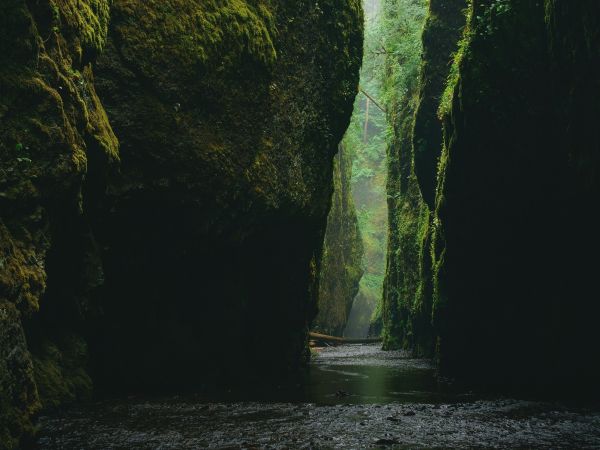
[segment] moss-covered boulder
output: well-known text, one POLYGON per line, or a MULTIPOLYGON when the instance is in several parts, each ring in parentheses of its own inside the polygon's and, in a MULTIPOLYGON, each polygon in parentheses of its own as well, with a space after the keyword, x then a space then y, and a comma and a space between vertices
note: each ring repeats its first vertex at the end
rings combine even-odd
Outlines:
POLYGON ((328 217, 319 277, 318 314, 313 324, 315 330, 329 335, 342 336, 347 323, 353 303, 359 289, 359 285, 363 272, 362 264, 363 246, 353 196, 351 191, 352 163, 352 154, 341 144, 338 154, 334 161, 334 189, 331 208, 328 217))
POLYGON ((362 12, 360 3, 240 1, 215 2, 171 0, 167 1, 114 0, 108 44, 97 65, 97 88, 121 143, 121 174, 110 179, 108 193, 95 229, 105 252, 107 291, 103 331, 92 344, 98 355, 97 372, 107 387, 126 384, 171 385, 197 382, 198 377, 248 378, 250 369, 263 364, 275 372, 297 366, 305 349, 305 331, 316 310, 316 277, 332 190, 333 157, 348 123, 357 86, 362 46, 362 12))
POLYGON ((181 385, 187 381, 200 385, 199 377, 224 374, 235 365, 237 377, 267 358, 277 370, 299 365, 305 346, 305 328, 315 312, 316 277, 332 187, 332 160, 348 121, 356 89, 362 42, 362 11, 358 0, 339 5, 332 2, 211 1, 5 0, 0 7, 0 437, 2 447, 13 447, 32 431, 30 416, 40 409, 90 396, 93 380, 106 387, 181 385), (123 143, 121 160, 114 129, 123 143), (266 357, 265 345, 275 350, 266 357))

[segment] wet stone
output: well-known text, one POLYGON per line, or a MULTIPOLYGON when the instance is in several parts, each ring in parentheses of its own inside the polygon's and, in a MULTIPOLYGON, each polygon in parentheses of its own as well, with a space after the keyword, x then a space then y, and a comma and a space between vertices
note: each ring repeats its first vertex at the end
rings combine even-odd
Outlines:
POLYGON ((433 369, 426 360, 414 360, 400 352, 383 353, 376 346, 350 346, 327 349, 314 360, 310 377, 302 395, 269 399, 204 398, 196 395, 161 398, 122 398, 82 405, 40 417, 38 445, 42 449, 138 449, 259 448, 263 449, 384 448, 600 448, 600 408, 579 408, 543 402, 501 398, 477 398, 471 393, 442 391, 432 377, 433 369), (334 394, 339 390, 353 392, 351 396, 339 397, 334 394))

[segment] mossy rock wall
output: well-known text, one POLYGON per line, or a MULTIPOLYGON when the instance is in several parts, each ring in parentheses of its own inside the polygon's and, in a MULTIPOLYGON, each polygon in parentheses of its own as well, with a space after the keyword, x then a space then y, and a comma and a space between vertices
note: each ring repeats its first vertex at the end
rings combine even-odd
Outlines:
POLYGON ((114 1, 108 44, 97 65, 97 87, 121 144, 121 171, 111 179, 95 232, 104 249, 106 278, 105 325, 92 345, 98 355, 96 371, 105 388, 127 385, 174 386, 195 383, 200 376, 219 380, 252 378, 252 367, 277 373, 297 367, 305 356, 306 329, 316 313, 317 276, 332 190, 333 158, 348 122, 357 88, 362 49, 362 10, 359 2, 285 2, 123 1, 114 1))
POLYGON ((43 406, 89 394, 90 384, 82 362, 86 357, 85 346, 79 348, 77 374, 70 370, 69 345, 65 345, 65 336, 82 326, 91 313, 90 294, 94 288, 94 280, 84 275, 95 270, 94 248, 85 211, 89 198, 84 193, 96 189, 91 173, 107 170, 118 158, 118 144, 94 89, 91 61, 105 43, 109 12, 108 1, 48 1, 32 2, 5 0, 0 7, 0 446, 8 449, 17 445, 23 433, 29 434, 32 430, 29 418, 43 406), (52 322, 57 317, 61 325, 52 322))
POLYGON ((419 81, 418 98, 415 110, 414 123, 412 132, 415 172, 422 195, 430 210, 434 209, 438 158, 441 154, 442 142, 441 120, 437 117, 442 95, 446 86, 451 58, 457 49, 457 43, 461 36, 465 21, 464 11, 467 6, 467 0, 429 0, 428 12, 422 35, 423 50, 419 81))
POLYGON ((491 388, 526 389, 530 392, 558 393, 593 388, 600 370, 595 355, 599 344, 594 322, 600 309, 595 288, 596 255, 600 249, 599 219, 590 211, 599 195, 600 142, 595 125, 600 117, 599 6, 596 2, 490 0, 471 2, 466 10, 466 26, 447 74, 448 84, 439 96, 440 67, 448 52, 437 53, 430 47, 435 40, 444 38, 443 28, 432 27, 433 0, 424 33, 424 56, 417 110, 411 135, 409 110, 396 121, 399 154, 392 145, 389 181, 391 232, 384 315, 385 345, 406 347, 425 354, 436 354, 442 375, 491 388), (439 150, 427 144, 439 140, 439 123, 431 119, 436 104, 443 131, 439 150), (431 208, 431 180, 436 180, 435 202, 431 208), (414 172, 410 172, 411 146, 406 137, 412 140, 414 172), (427 159, 439 153, 436 169, 427 159))
POLYGON ((388 241, 388 253, 382 305, 383 340, 385 349, 411 349, 421 355, 432 355, 431 304, 430 261, 428 252, 430 212, 423 200, 414 170, 414 154, 412 150, 411 132, 414 121, 414 105, 410 103, 402 106, 397 115, 403 118, 395 127, 394 137, 388 149, 388 194, 388 203, 390 234, 388 241))
POLYGON ((435 321, 439 324, 441 371, 485 384, 544 389, 597 387, 599 336, 593 331, 600 307, 597 297, 597 256, 600 246, 598 214, 592 213, 600 192, 600 143, 596 125, 600 119, 600 4, 590 1, 474 1, 469 10, 469 20, 452 90, 452 102, 444 117, 445 135, 437 196, 435 244, 435 321))
POLYGON ((384 347, 390 349, 402 348, 409 349, 422 356, 434 356, 436 336, 432 321, 432 279, 431 240, 437 164, 441 152, 442 132, 442 122, 438 116, 438 109, 448 76, 450 66, 465 20, 463 10, 466 6, 466 0, 430 0, 422 34, 422 50, 421 65, 418 78, 411 83, 411 91, 402 96, 398 95, 398 101, 391 107, 388 115, 394 131, 388 150, 388 195, 389 231, 387 265, 382 306, 382 316, 384 347))
POLYGON ((319 276, 318 314, 313 324, 314 330, 327 334, 337 336, 342 336, 349 317, 353 302, 359 290, 359 285, 363 272, 362 264, 363 246, 354 202, 351 190, 352 162, 352 154, 342 144, 334 161, 334 189, 331 208, 329 212, 321 262, 321 268, 319 276))
POLYGON ((362 12, 359 1, 335 2, 206 1, 4 0, 0 7, 0 386, 0 448, 23 445, 33 429, 29 418, 42 408, 91 396, 93 385, 111 390, 155 386, 181 387, 188 381, 198 384, 199 377, 246 374, 267 359, 274 373, 299 365, 305 352, 305 331, 316 310, 317 275, 326 220, 331 198, 334 153, 348 123, 357 86, 362 46, 362 12))

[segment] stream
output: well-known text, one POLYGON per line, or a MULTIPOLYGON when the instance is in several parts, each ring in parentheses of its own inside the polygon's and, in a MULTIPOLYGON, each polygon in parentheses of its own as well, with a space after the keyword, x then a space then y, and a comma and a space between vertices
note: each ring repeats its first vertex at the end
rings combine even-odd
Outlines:
POLYGON ((377 345, 348 345, 321 349, 313 359, 306 382, 293 388, 276 388, 240 393, 228 392, 209 397, 204 394, 191 394, 158 398, 136 397, 112 399, 71 407, 39 418, 38 447, 44 449, 187 449, 210 448, 224 449, 351 448, 600 448, 600 408, 568 406, 558 403, 496 397, 482 397, 469 392, 456 392, 436 381, 434 368, 428 360, 410 358, 405 352, 383 352, 377 345))

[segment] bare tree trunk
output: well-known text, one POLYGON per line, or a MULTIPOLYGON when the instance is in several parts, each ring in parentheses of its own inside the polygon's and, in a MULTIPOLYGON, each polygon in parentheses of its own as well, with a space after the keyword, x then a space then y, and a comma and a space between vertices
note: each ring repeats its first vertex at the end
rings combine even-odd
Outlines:
POLYGON ((338 159, 339 179, 341 196, 342 202, 341 201, 342 211, 342 217, 345 211, 343 210, 344 204, 344 200, 346 193, 345 194, 344 178, 345 168, 344 163, 345 165, 344 154, 344 147, 343 143, 339 143, 338 159))
POLYGON ((367 97, 366 102, 366 106, 365 121, 364 125, 363 142, 366 144, 368 141, 368 133, 369 115, 370 103, 371 101, 369 97, 367 97))

